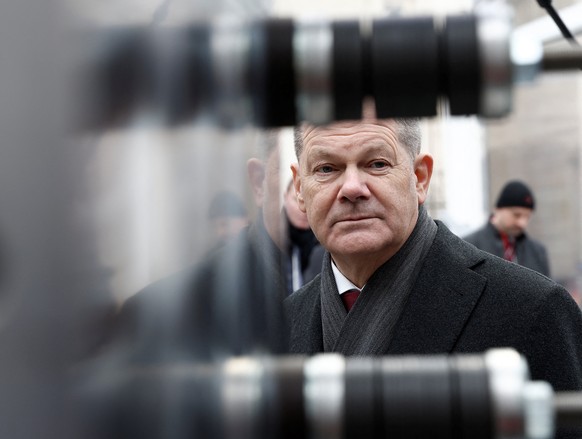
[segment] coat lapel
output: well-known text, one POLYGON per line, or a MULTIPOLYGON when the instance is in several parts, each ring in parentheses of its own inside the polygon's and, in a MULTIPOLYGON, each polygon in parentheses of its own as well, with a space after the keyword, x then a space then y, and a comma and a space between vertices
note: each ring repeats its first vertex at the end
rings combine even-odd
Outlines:
POLYGON ((451 233, 442 223, 437 222, 439 227, 433 246, 425 260, 423 268, 396 327, 393 339, 386 354, 415 354, 448 353, 452 352, 465 324, 482 293, 486 284, 486 279, 471 269, 483 260, 478 251, 451 233))

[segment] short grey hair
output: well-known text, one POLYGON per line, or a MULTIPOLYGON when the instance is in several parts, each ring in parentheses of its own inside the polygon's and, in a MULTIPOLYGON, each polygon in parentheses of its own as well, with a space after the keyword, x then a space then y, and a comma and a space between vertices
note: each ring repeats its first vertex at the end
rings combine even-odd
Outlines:
MULTIPOLYGON (((397 126, 396 132, 399 143, 406 147, 412 159, 414 160, 421 150, 422 138, 419 118, 395 118, 394 120, 397 126)), ((294 127, 294 141, 295 151, 298 161, 303 149, 303 134, 305 127, 309 125, 304 123, 294 127)))
POLYGON ((419 118, 397 118, 393 120, 397 123, 397 134, 399 142, 407 148, 413 159, 421 152, 422 136, 419 118))

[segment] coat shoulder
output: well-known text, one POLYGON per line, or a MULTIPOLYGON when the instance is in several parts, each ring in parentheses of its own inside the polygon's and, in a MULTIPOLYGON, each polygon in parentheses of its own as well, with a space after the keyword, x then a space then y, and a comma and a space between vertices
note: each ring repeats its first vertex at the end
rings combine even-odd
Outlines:
POLYGON ((506 299, 511 297, 517 301, 520 297, 531 304, 549 294, 554 294, 557 290, 562 294, 566 291, 557 283, 540 273, 506 260, 474 246, 450 232, 443 224, 437 221, 439 228, 432 250, 440 259, 438 266, 442 269, 443 262, 453 269, 467 268, 486 279, 487 290, 506 299))
POLYGON ((302 309, 306 307, 312 307, 315 302, 319 300, 321 285, 321 274, 318 274, 315 278, 293 293, 284 300, 285 309, 292 312, 291 316, 296 314, 292 311, 295 311, 302 309))

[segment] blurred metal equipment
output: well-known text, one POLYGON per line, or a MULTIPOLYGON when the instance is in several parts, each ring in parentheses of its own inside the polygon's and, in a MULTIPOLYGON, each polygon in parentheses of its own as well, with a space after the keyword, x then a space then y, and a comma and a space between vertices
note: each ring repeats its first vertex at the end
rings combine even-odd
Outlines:
MULTIPOLYGON (((360 117, 363 98, 375 98, 379 117, 436 115, 440 102, 446 100, 451 114, 474 114, 497 118, 510 112, 511 90, 515 76, 509 11, 505 7, 477 10, 475 14, 436 20, 430 17, 376 19, 365 24, 358 21, 296 22, 287 19, 251 21, 224 20, 174 27, 122 27, 75 31, 63 30, 57 1, 20 0, 6 3, 0 16, 4 37, 0 41, 4 67, 0 76, 2 144, 0 166, 2 315, 0 381, 2 388, 0 438, 66 438, 308 438, 437 437, 550 437, 555 424, 580 425, 580 397, 553 393, 545 383, 529 383, 524 361, 512 353, 444 357, 352 358, 324 355, 311 358, 263 356, 222 358, 214 363, 171 364, 135 365, 125 359, 99 358, 74 380, 83 360, 91 353, 92 320, 84 318, 107 301, 111 275, 97 252, 98 241, 87 218, 95 212, 83 210, 90 191, 87 176, 95 151, 70 141, 69 125, 79 129, 101 129, 153 121, 169 125, 207 122, 226 127, 254 124, 267 127, 292 125, 304 119, 316 123, 360 117), (69 100, 75 106, 69 119, 69 100)), ((521 65, 525 69, 544 69, 542 52, 521 65)), ((211 141, 196 148, 213 148, 211 141)), ((271 318, 257 311, 252 317, 271 318)))
POLYGON ((423 117, 436 115, 441 101, 446 101, 451 115, 478 115, 492 118, 506 116, 511 109, 514 82, 533 79, 543 69, 573 69, 582 63, 581 53, 554 54, 544 57, 541 43, 512 37, 511 10, 504 2, 482 2, 472 15, 449 16, 439 22, 434 17, 414 17, 378 18, 369 22, 349 21, 293 21, 289 19, 275 19, 253 22, 227 20, 175 29, 108 29, 89 38, 82 64, 87 87, 93 96, 81 102, 96 102, 85 116, 84 125, 97 128, 122 123, 134 112, 149 109, 162 114, 166 124, 182 123, 209 114, 225 127, 250 123, 265 127, 290 126, 304 120, 318 124, 361 117, 361 102, 366 97, 374 97, 379 117, 423 117))
MULTIPOLYGON (((119 380, 120 373, 107 375, 107 379, 124 385, 98 387, 106 398, 91 407, 91 413, 103 413, 105 407, 115 420, 100 418, 100 426, 107 426, 106 437, 178 438, 201 437, 208 439, 300 438, 325 439, 420 438, 515 438, 548 439, 553 437, 555 428, 561 426, 582 427, 582 397, 576 393, 555 394, 547 383, 530 381, 527 363, 512 349, 493 349, 482 355, 472 354, 444 356, 345 357, 335 354, 321 354, 310 357, 233 357, 214 367, 187 366, 141 369, 127 375, 128 380, 119 380), (161 401, 173 414, 158 409, 161 401), (173 435, 163 428, 170 420, 173 435), (173 393, 172 404, 164 396, 173 393)), ((88 393, 89 398, 95 402, 95 394, 88 393)))

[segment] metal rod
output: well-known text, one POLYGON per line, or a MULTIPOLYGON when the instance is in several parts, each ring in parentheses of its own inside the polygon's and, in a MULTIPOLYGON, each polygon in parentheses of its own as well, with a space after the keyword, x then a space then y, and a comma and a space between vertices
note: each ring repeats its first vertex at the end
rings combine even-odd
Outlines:
POLYGON ((582 392, 557 392, 554 397, 554 408, 556 416, 556 422, 559 427, 582 427, 582 392))
POLYGON ((562 70, 567 70, 582 69, 582 48, 571 47, 571 48, 560 50, 544 51, 541 66, 543 71, 562 70))

